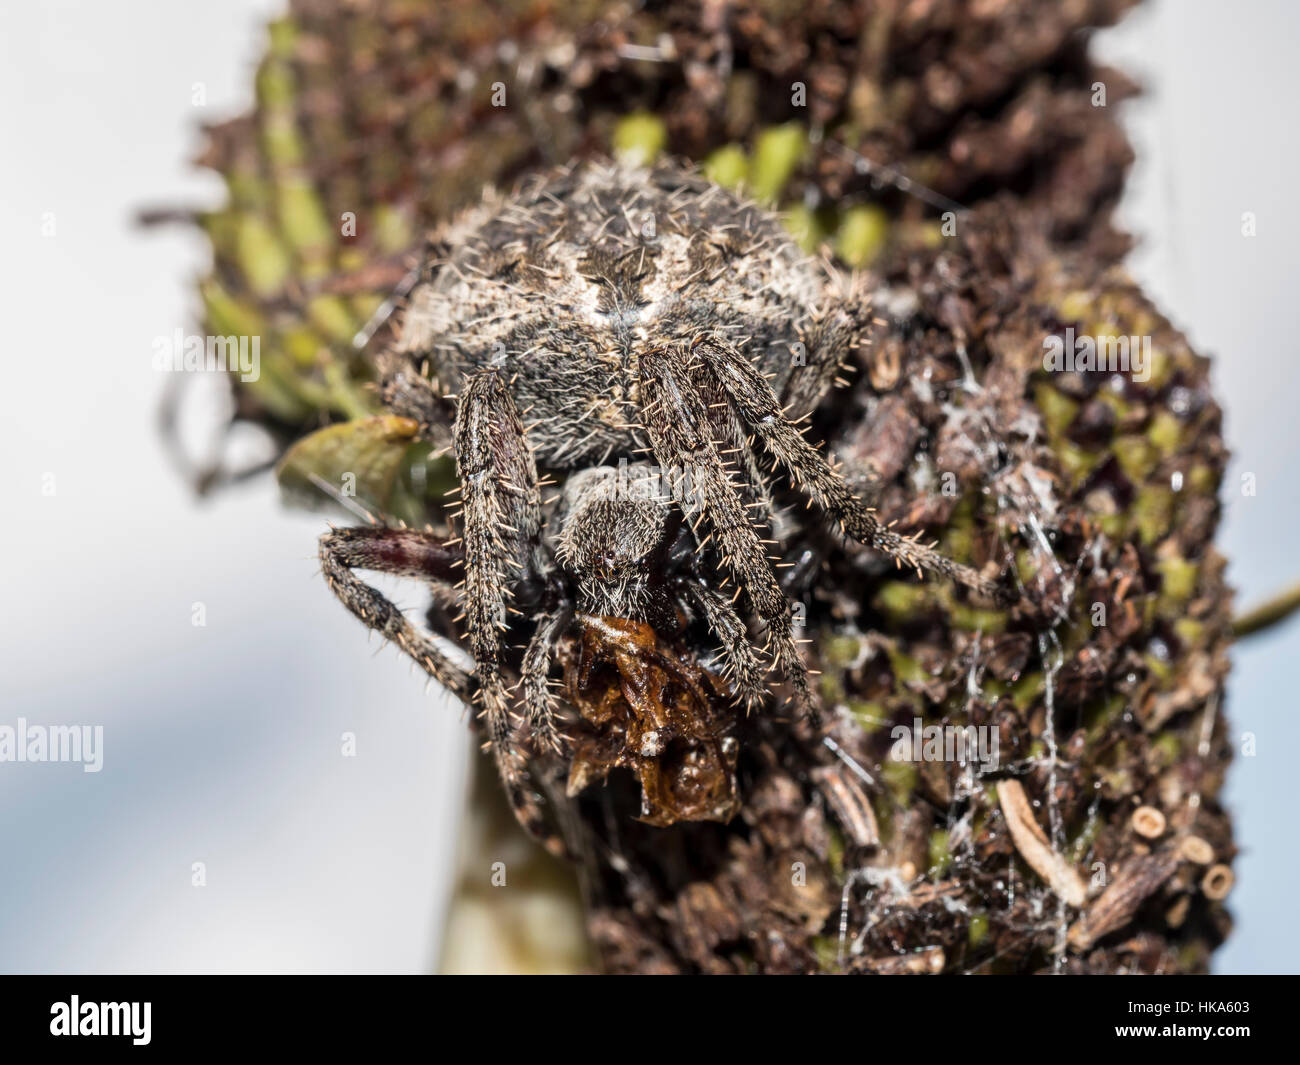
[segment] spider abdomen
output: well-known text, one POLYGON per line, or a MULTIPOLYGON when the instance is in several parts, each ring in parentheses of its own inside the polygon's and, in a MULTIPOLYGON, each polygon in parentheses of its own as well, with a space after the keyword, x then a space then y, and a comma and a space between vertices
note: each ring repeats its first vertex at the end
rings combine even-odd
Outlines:
MULTIPOLYGON (((637 378, 641 353, 666 344, 687 344, 710 334, 746 353, 783 396, 795 376, 820 364, 809 346, 843 341, 820 327, 828 276, 799 250, 776 216, 688 171, 668 164, 646 169, 590 163, 541 174, 512 195, 477 208, 450 228, 428 279, 413 290, 403 327, 401 350, 424 359, 444 393, 456 395, 465 377, 487 368, 499 368, 536 431, 532 438, 541 463, 569 468, 646 446, 638 427, 637 378)), ((824 385, 799 388, 800 397, 819 398, 824 385)))

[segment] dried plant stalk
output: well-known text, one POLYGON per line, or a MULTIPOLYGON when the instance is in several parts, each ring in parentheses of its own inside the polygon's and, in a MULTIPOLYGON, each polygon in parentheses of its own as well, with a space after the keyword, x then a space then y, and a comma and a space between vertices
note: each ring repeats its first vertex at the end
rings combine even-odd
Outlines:
POLYGON ((997 783, 998 798, 1016 848, 1025 860, 1044 880, 1057 896, 1076 908, 1084 906, 1088 890, 1082 879, 1064 858, 1053 850, 1045 834, 1035 819, 1022 785, 1017 780, 1005 780, 997 783))
MULTIPOLYGON (((1202 971, 1227 930, 1234 836, 1218 797, 1230 755, 1221 705, 1231 627, 1222 560, 1213 546, 1225 452, 1207 366, 1119 266, 1130 241, 1111 221, 1131 152, 1115 113, 1133 83, 1088 58, 1086 30, 1118 19, 1128 0, 911 3, 907 0, 559 5, 522 0, 454 5, 392 0, 295 0, 273 27, 252 114, 210 128, 203 161, 224 175, 229 203, 198 219, 214 245, 214 271, 200 286, 209 332, 262 335, 263 377, 234 387, 238 414, 293 450, 283 468, 300 487, 365 460, 376 507, 392 520, 441 523, 450 470, 395 439, 368 361, 351 344, 424 236, 458 208, 548 162, 589 155, 682 156, 783 211, 804 246, 859 270, 883 324, 811 429, 887 521, 936 539, 949 555, 1013 570, 1024 596, 1009 610, 886 571, 873 554, 806 537, 813 571, 790 570, 785 588, 806 606, 807 654, 829 711, 822 734, 768 713, 737 722, 739 811, 728 823, 640 824, 638 791, 617 767, 602 788, 548 789, 575 853, 595 965, 608 971, 1202 971), (1086 375, 1043 372, 1043 338, 1063 330, 1150 338, 1152 378, 1111 390, 1086 375), (921 726, 978 726, 998 735, 999 768, 891 758, 892 730, 921 726), (1137 806, 1160 811, 1171 839, 1159 850, 1129 821, 1137 806), (1088 904, 1079 869, 1121 871, 1071 925, 1068 910, 1088 904), (1171 852, 1207 870, 1200 889, 1171 852), (508 106, 491 106, 493 85, 507 85, 508 106)), ((204 488, 233 475, 219 460, 197 471, 204 488)))

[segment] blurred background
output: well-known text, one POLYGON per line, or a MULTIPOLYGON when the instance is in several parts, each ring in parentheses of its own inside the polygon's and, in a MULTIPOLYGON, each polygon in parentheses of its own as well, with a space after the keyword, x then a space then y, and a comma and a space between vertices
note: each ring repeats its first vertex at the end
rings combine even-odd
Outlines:
MULTIPOLYGON (((153 340, 197 321, 193 282, 206 266, 204 241, 180 228, 143 233, 132 222, 143 205, 219 203, 220 181, 188 164, 198 147, 197 124, 246 109, 272 0, 230 0, 222 5, 136 0, 126 7, 57 0, 0 11, 0 223, 9 241, 0 269, 6 311, 6 407, 0 420, 4 513, 0 531, 0 722, 104 726, 103 771, 67 764, 0 764, 0 970, 10 972, 428 971, 436 963, 471 745, 461 715, 393 650, 380 648, 326 591, 314 555, 324 518, 284 510, 269 475, 199 504, 168 461, 156 426, 163 376, 152 369, 153 340)), ((1122 217, 1142 242, 1130 266, 1165 313, 1212 357, 1234 459, 1225 483, 1221 540, 1243 607, 1300 578, 1294 530, 1300 526, 1300 423, 1293 411, 1299 378, 1288 328, 1300 256, 1300 223, 1287 197, 1300 152, 1290 119, 1292 50, 1300 39, 1300 8, 1281 0, 1222 4, 1154 2, 1095 39, 1095 54, 1144 80, 1148 93, 1124 112, 1138 154, 1122 217), (1242 237, 1242 214, 1256 215, 1257 236, 1242 237), (1254 474, 1257 495, 1242 495, 1241 475, 1254 474)), ((1300 622, 1238 646, 1226 709, 1235 735, 1254 734, 1255 755, 1236 758, 1227 792, 1242 850, 1232 902, 1237 928, 1215 959, 1217 972, 1297 972, 1300 934, 1289 903, 1297 868, 1287 755, 1300 745, 1292 671, 1300 660, 1300 622)), ((421 607, 419 588, 392 586, 403 606, 421 607)))

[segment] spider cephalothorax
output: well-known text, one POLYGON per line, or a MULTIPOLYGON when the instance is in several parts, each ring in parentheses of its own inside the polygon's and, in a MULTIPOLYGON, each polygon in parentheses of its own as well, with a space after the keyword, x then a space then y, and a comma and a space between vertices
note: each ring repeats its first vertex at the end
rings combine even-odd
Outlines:
POLYGON ((658 611, 666 565, 674 536, 681 530, 676 509, 666 506, 670 501, 662 496, 652 467, 645 464, 618 467, 598 466, 576 472, 565 483, 561 528, 555 560, 574 578, 578 609, 589 614, 651 620, 658 611))
POLYGON ((868 319, 862 301, 825 268, 800 253, 776 217, 686 170, 667 164, 646 170, 591 163, 546 173, 466 216, 434 244, 407 301, 399 341, 376 357, 382 397, 393 412, 415 419, 428 439, 450 443, 460 475, 463 533, 458 542, 439 542, 430 534, 373 530, 326 536, 321 554, 332 585, 356 615, 393 638, 437 679, 479 703, 493 751, 518 809, 529 805, 502 666, 508 612, 528 608, 537 622, 521 664, 521 696, 533 736, 553 744, 556 734, 548 676, 554 646, 576 612, 653 623, 669 609, 693 611, 719 638, 734 695, 751 707, 766 694, 744 614, 752 614, 799 709, 816 709, 788 607, 773 569, 771 489, 779 472, 842 532, 915 569, 928 568, 990 596, 997 591, 987 578, 883 527, 797 426, 812 412, 862 338, 868 319), (374 567, 446 583, 463 558, 464 629, 474 661, 474 682, 350 571, 374 567), (649 459, 658 489, 621 495, 615 465, 649 459), (541 502, 538 466, 564 485, 557 504, 541 502), (688 577, 674 577, 669 557, 684 545, 692 557, 688 577))

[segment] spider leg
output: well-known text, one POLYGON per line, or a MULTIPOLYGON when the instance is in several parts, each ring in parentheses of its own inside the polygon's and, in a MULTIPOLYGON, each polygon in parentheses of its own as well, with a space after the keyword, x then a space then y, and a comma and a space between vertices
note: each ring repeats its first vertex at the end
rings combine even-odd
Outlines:
POLYGON ((411 355, 391 348, 379 353, 374 357, 381 403, 386 411, 416 421, 420 427, 419 436, 438 447, 445 447, 449 442, 449 422, 446 401, 433 384, 420 370, 411 355))
POLYGON ((525 652, 521 667, 523 696, 530 727, 539 747, 561 752, 561 744, 555 725, 554 699, 548 678, 556 641, 572 619, 571 604, 561 603, 557 608, 535 617, 536 627, 525 652))
POLYGON ((500 671, 501 635, 507 628, 507 611, 513 598, 512 585, 522 570, 539 566, 540 498, 536 468, 515 404, 498 373, 486 369, 466 379, 461 392, 453 432, 453 443, 462 487, 464 567, 464 597, 467 630, 478 683, 477 699, 497 765, 516 811, 526 807, 527 777, 523 759, 514 742, 507 694, 500 671))
POLYGON ((734 469, 738 476, 735 483, 752 515, 771 525, 775 523, 776 509, 768 484, 762 473, 758 458, 730 401, 712 374, 696 372, 693 380, 707 406, 712 437, 729 470, 734 469))
POLYGON ((780 466, 784 468, 796 485, 836 520, 847 535, 894 558, 898 564, 915 569, 928 569, 995 599, 1004 599, 1005 591, 973 570, 914 540, 899 536, 879 521, 820 452, 810 445, 796 426, 786 417, 771 386, 748 359, 731 347, 710 337, 695 342, 692 350, 714 372, 745 423, 751 427, 780 466))
POLYGON ((724 675, 728 677, 738 698, 748 712, 762 701, 765 690, 763 671, 749 639, 746 627, 729 599, 696 581, 684 581, 685 591, 698 606, 707 625, 722 642, 723 657, 726 663, 724 675))
POLYGON ((331 590, 349 610, 368 627, 394 643, 436 681, 464 701, 471 699, 473 686, 468 675, 402 613, 388 598, 358 578, 353 571, 360 569, 423 579, 448 592, 461 554, 432 534, 414 530, 369 527, 334 529, 321 536, 319 550, 322 569, 331 590))
MULTIPOLYGON (((381 405, 386 411, 416 421, 420 427, 420 436, 440 449, 449 445, 451 421, 448 402, 437 385, 423 372, 432 356, 424 331, 416 329, 410 337, 404 323, 394 342, 377 345, 372 358, 381 405)), ((362 351, 377 333, 388 328, 388 320, 401 309, 410 314, 413 293, 430 272, 431 266, 446 256, 446 246, 428 241, 423 249, 420 263, 408 271, 396 289, 354 339, 354 346, 362 351)))
POLYGON ((787 414, 795 421, 814 410, 833 387, 842 372, 847 372, 854 352, 862 346, 872 323, 872 313, 867 293, 859 291, 852 293, 840 293, 831 297, 816 316, 804 338, 806 362, 792 374, 781 396, 782 404, 787 414))
POLYGON ((797 706, 814 717, 817 711, 808 684, 806 667, 795 642, 789 608, 758 534, 713 442, 706 404, 692 383, 688 356, 679 347, 671 346, 644 351, 640 358, 640 384, 643 419, 656 457, 667 472, 673 495, 701 541, 707 535, 715 536, 720 553, 768 630, 774 661, 793 689, 797 706))

